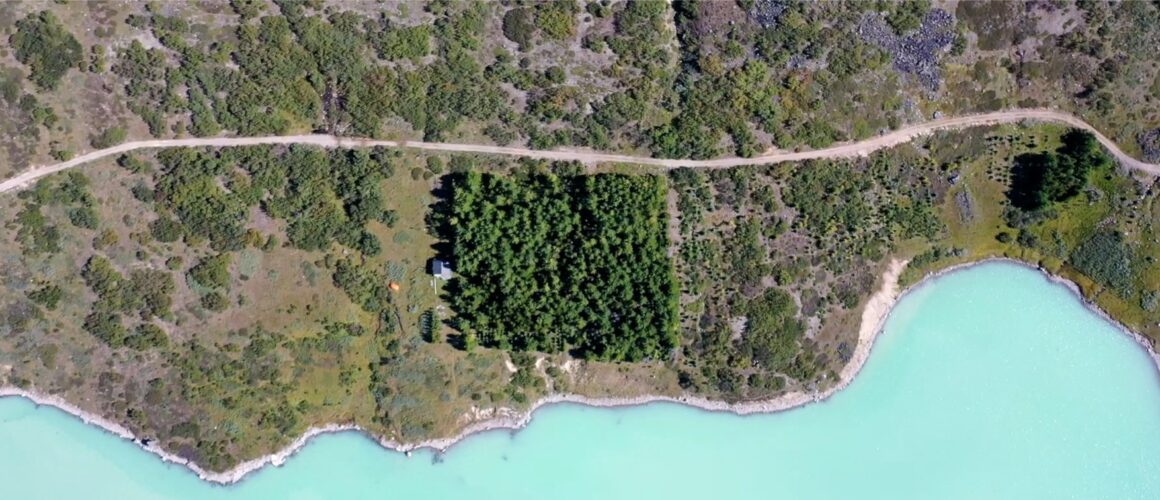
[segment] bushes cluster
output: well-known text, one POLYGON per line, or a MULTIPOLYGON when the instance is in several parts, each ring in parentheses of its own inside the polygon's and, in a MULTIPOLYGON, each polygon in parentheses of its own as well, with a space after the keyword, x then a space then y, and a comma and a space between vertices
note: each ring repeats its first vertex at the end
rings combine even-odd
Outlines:
POLYGON ((386 276, 370 268, 356 264, 346 258, 337 262, 333 276, 335 286, 343 290, 350 298, 352 302, 359 305, 368 312, 380 312, 385 305, 390 303, 390 293, 386 276))
POLYGON ((521 51, 526 51, 531 48, 534 36, 538 33, 548 40, 566 40, 576 35, 576 16, 579 10, 576 0, 562 0, 553 2, 539 2, 526 7, 516 7, 509 10, 504 14, 502 22, 502 30, 505 37, 518 44, 521 51))
POLYGON ((6 117, 11 124, 17 126, 19 130, 19 135, 22 139, 35 141, 39 139, 41 131, 39 126, 43 126, 49 129, 53 128, 57 122, 58 118, 51 106, 41 103, 34 94, 22 92, 22 86, 23 74, 16 68, 0 67, 0 102, 7 105, 7 113, 6 117))
POLYGON ((64 28, 55 15, 48 11, 42 11, 28 16, 16 22, 16 32, 9 38, 9 42, 15 50, 16 59, 30 68, 30 78, 38 87, 48 90, 55 90, 61 80, 70 69, 77 67, 83 58, 83 50, 76 38, 64 28))
MULTIPOLYGON (((264 439, 274 439, 299 432, 300 413, 298 409, 288 403, 286 399, 293 386, 283 375, 287 361, 276 348, 286 340, 284 336, 261 329, 244 329, 229 332, 229 338, 242 340, 213 348, 193 340, 186 341, 169 352, 166 358, 175 375, 165 381, 173 386, 173 392, 195 408, 208 407, 240 411, 240 422, 255 432, 261 432, 264 439)), ((190 445, 202 462, 218 470, 223 470, 237 464, 236 447, 241 436, 196 424, 196 417, 191 421, 182 421, 161 434, 167 437, 190 440, 190 445)), ((149 328, 137 336, 147 337, 158 332, 149 328)))
POLYGON ((21 211, 17 213, 16 220, 20 226, 17 232, 17 240, 21 243, 22 252, 26 255, 36 255, 44 253, 54 253, 60 251, 60 231, 55 225, 50 224, 41 211, 41 206, 34 202, 25 204, 21 211))
POLYGON ((1131 249, 1121 233, 1107 230, 1098 232, 1074 249, 1070 256, 1070 264, 1094 280, 1114 290, 1122 296, 1126 297, 1132 295, 1132 266, 1133 258, 1131 249))
POLYGON ((228 288, 230 275, 229 268, 231 260, 231 255, 222 253, 209 257, 203 259, 189 270, 189 277, 200 286, 210 288, 223 289, 228 288))
POLYGON ((163 333, 159 337, 156 331, 146 326, 153 317, 170 317, 171 295, 175 288, 172 276, 166 271, 139 269, 131 271, 127 279, 103 256, 93 255, 82 268, 81 275, 87 285, 97 296, 90 313, 84 320, 83 328, 113 348, 128 347, 141 350, 166 346, 167 340, 163 333), (130 331, 123 323, 123 314, 135 314, 143 321, 135 331, 130 331))
POLYGON ((270 216, 288 220, 287 236, 293 246, 306 250, 325 250, 334 242, 359 250, 366 255, 376 255, 381 249, 380 242, 364 228, 369 221, 388 223, 394 219, 394 213, 385 208, 380 183, 393 172, 384 150, 335 150, 330 152, 308 147, 292 147, 282 152, 261 148, 234 148, 212 152, 183 149, 165 150, 158 155, 163 169, 156 178, 156 190, 152 197, 165 209, 177 216, 177 222, 163 216, 149 225, 154 238, 163 242, 175 241, 183 236, 191 245, 208 239, 212 248, 221 252, 237 250, 246 246, 246 233, 243 226, 251 208, 260 205, 270 216))
POLYGON ((31 300, 43 306, 49 310, 55 310, 63 296, 63 291, 58 285, 50 284, 28 292, 27 295, 31 300))
POLYGON ((42 206, 51 206, 62 205, 68 208, 66 212, 69 221, 75 226, 86 229, 96 229, 99 219, 93 207, 94 199, 88 190, 89 180, 82 173, 73 171, 56 178, 39 180, 30 190, 20 192, 18 196, 26 201, 15 219, 20 226, 17 232, 17 239, 21 244, 23 253, 27 255, 59 252, 61 235, 59 229, 51 223, 41 211, 42 206))
MULTIPOLYGON (((154 197, 161 207, 174 213, 181 222, 187 243, 194 244, 208 239, 211 247, 219 251, 235 250, 242 247, 244 234, 243 223, 247 214, 249 202, 240 192, 223 189, 218 179, 233 170, 235 166, 220 153, 208 153, 188 148, 164 150, 157 155, 163 169, 156 177, 154 197)), ((168 239, 167 231, 158 231, 162 237, 168 239)), ((155 227, 151 231, 165 228, 155 227)))
POLYGON ((789 187, 785 195, 785 202, 799 212, 794 224, 820 237, 850 234, 868 225, 875 208, 866 201, 865 194, 873 185, 872 180, 864 176, 851 176, 844 166, 825 161, 806 163, 789 181, 789 187))
POLYGON ((915 237, 933 241, 945 227, 936 214, 937 197, 946 192, 947 182, 934 166, 910 163, 907 159, 878 155, 866 165, 853 165, 849 163, 824 160, 807 162, 789 178, 783 194, 785 203, 798 211, 794 226, 815 238, 820 248, 831 248, 835 252, 873 258, 881 253, 883 244, 915 237), (942 189, 935 189, 936 184, 944 185, 942 189), (886 190, 887 194, 875 194, 881 190, 886 190))
POLYGON ((152 135, 163 135, 172 116, 196 136, 211 136, 227 129, 241 135, 269 135, 304 129, 324 129, 364 136, 375 136, 384 120, 391 116, 403 119, 431 140, 436 140, 464 119, 490 120, 506 107, 496 82, 485 77, 474 53, 480 46, 486 7, 480 3, 428 5, 437 22, 427 25, 401 26, 350 11, 328 14, 313 12, 310 4, 284 2, 279 15, 266 15, 236 27, 236 44, 201 46, 187 42, 188 26, 158 14, 130 19, 142 29, 150 29, 165 48, 147 48, 135 41, 121 50, 111 70, 123 79, 132 110, 148 124, 152 135), (390 62, 408 61, 409 69, 376 64, 376 56, 390 62), (175 91, 180 88, 189 88, 183 96, 175 91), (424 62, 434 49, 434 61, 424 62))
POLYGON ((737 312, 746 316, 747 320, 745 330, 740 347, 743 354, 747 355, 754 363, 772 372, 785 372, 800 350, 798 342, 804 331, 804 326, 797 318, 797 305, 789 294, 779 288, 769 288, 761 295, 746 302, 737 312))
POLYGON ((259 184, 255 188, 263 187, 269 190, 280 184, 284 189, 265 203, 264 207, 271 216, 288 220, 287 237, 292 245, 305 250, 326 250, 333 242, 356 249, 368 256, 377 255, 382 247, 375 236, 366 230, 366 224, 371 221, 388 222, 393 214, 384 207, 381 181, 394 172, 383 151, 354 150, 325 152, 318 148, 292 148, 277 162, 256 162, 246 166, 259 184))
MULTIPOLYGON (((682 387, 728 398, 761 398, 773 396, 789 383, 816 384, 825 369, 837 359, 848 360, 849 347, 818 344, 803 335, 808 318, 817 318, 824 326, 833 315, 853 311, 874 283, 870 269, 900 242, 921 237, 936 243, 944 228, 935 207, 944 202, 949 186, 946 173, 927 156, 911 156, 903 149, 893 149, 862 160, 807 162, 801 165, 769 168, 749 167, 703 171, 679 169, 670 172, 680 217, 679 275, 682 280, 682 353, 679 370, 682 387)), ((929 257, 917 256, 910 265, 917 266, 929 257)))
MULTIPOLYGON (((803 143, 817 148, 847 136, 815 113, 821 105, 816 86, 785 68, 791 55, 829 61, 829 72, 846 78, 868 60, 881 60, 855 36, 835 27, 827 37, 821 26, 836 16, 845 24, 852 18, 840 7, 835 15, 807 5, 790 4, 784 16, 795 20, 767 30, 736 30, 728 44, 698 35, 699 16, 709 9, 693 1, 676 4, 680 57, 673 50, 669 5, 658 0, 617 4, 589 2, 589 15, 612 18, 612 32, 591 32, 581 43, 586 50, 614 55, 608 73, 616 77, 610 93, 590 97, 582 87, 568 84, 565 68, 537 68, 506 53, 484 54, 483 41, 490 7, 478 2, 428 4, 433 23, 408 26, 350 11, 322 10, 309 3, 286 2, 276 15, 245 9, 256 18, 237 26, 235 45, 204 45, 187 41, 191 31, 185 23, 156 14, 130 19, 137 28, 151 30, 164 48, 147 48, 135 41, 120 51, 111 67, 124 81, 131 108, 147 123, 154 136, 166 133, 172 121, 199 137, 230 131, 247 136, 313 129, 373 137, 388 118, 401 119, 429 140, 440 140, 468 119, 499 144, 524 139, 536 149, 573 145, 608 148, 624 145, 649 148, 656 156, 701 158, 721 154, 722 138, 728 136, 737 155, 752 156, 764 149, 756 129, 772 134, 780 147, 803 143), (512 85, 527 95, 527 113, 515 113, 500 83, 512 85)), ((577 36, 578 2, 568 1, 523 3, 502 11, 501 32, 526 52, 538 40, 563 43, 577 36)), ((834 79, 825 71, 822 85, 834 79)))

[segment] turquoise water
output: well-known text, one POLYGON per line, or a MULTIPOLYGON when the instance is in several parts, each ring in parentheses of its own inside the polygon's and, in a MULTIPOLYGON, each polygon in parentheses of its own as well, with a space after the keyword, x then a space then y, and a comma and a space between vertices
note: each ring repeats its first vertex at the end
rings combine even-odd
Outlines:
POLYGON ((1160 386, 1155 368, 1140 348, 1080 305, 1068 291, 1031 270, 1005 263, 989 263, 940 279, 909 294, 893 312, 865 370, 849 388, 824 403, 780 414, 742 417, 709 413, 670 404, 611 410, 565 405, 540 410, 531 426, 519 433, 495 432, 472 437, 439 458, 425 451, 410 457, 383 450, 357 433, 330 435, 316 440, 281 468, 266 468, 233 487, 214 486, 58 411, 13 398, 0 400, 0 498, 213 498, 236 499, 303 498, 473 499, 572 498, 760 498, 764 499, 853 498, 1083 498, 1160 498, 1160 386))

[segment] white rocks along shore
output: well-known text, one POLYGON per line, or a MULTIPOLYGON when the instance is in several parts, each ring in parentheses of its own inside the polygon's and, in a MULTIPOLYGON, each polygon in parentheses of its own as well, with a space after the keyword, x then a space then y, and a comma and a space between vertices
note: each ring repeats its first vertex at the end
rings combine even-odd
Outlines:
MULTIPOLYGON (((682 404, 709 411, 734 413, 740 415, 778 412, 824 400, 848 386, 864 366, 892 308, 901 297, 898 282, 907 262, 893 259, 881 277, 882 285, 870 298, 863 309, 856 347, 850 361, 842 370, 837 383, 820 392, 791 392, 774 399, 733 404, 722 401, 690 396, 677 397, 658 395, 646 395, 624 398, 595 398, 572 394, 553 394, 537 400, 527 411, 501 411, 486 419, 472 423, 452 437, 428 440, 416 443, 401 443, 381 437, 374 437, 385 448, 406 453, 423 447, 443 451, 472 434, 502 429, 518 430, 529 424, 536 410, 547 405, 569 403, 597 407, 620 407, 662 402, 682 404)), ((311 428, 282 450, 265 456, 244 462, 229 471, 219 473, 205 470, 194 463, 161 449, 155 442, 147 444, 118 423, 83 410, 60 397, 12 387, 0 387, 0 397, 18 396, 26 398, 40 405, 52 406, 136 444, 165 461, 185 466, 203 480, 221 484, 231 484, 268 465, 280 466, 316 436, 332 432, 359 431, 374 436, 361 427, 351 424, 333 424, 311 428)), ((1148 340, 1113 319, 1085 298, 1074 283, 1041 269, 1047 278, 1068 287, 1083 304, 1134 340, 1146 350, 1160 371, 1160 358, 1148 340)), ((992 259, 952 266, 925 277, 908 290, 913 290, 947 274, 988 261, 997 260, 1007 261, 1026 266, 1024 262, 1003 258, 992 259)))
MULTIPOLYGON (((525 412, 501 412, 490 418, 472 423, 454 436, 415 443, 401 443, 381 437, 375 438, 383 447, 400 452, 409 452, 423 447, 443 451, 472 434, 501 429, 519 430, 529 424, 536 410, 547 405, 568 403, 599 407, 616 407, 640 405, 657 402, 668 402, 687 405, 710 411, 728 412, 738 414, 769 413, 782 411, 825 399, 848 385, 868 359, 872 345, 898 295, 898 279, 906 265, 905 261, 893 260, 882 276, 882 286, 868 301, 863 311, 857 344, 854 354, 841 373, 839 382, 825 391, 813 393, 795 391, 773 399, 733 404, 722 401, 690 396, 678 397, 652 395, 624 398, 595 398, 572 394, 552 394, 538 400, 525 412)), ((196 464, 162 449, 154 442, 147 443, 118 423, 86 411, 58 396, 12 387, 0 387, 0 397, 24 397, 39 405, 51 406, 77 417, 87 424, 95 425, 117 436, 129 440, 165 461, 185 466, 203 480, 221 484, 231 484, 268 465, 280 466, 316 436, 333 432, 356 431, 372 434, 354 424, 332 424, 311 428, 289 445, 278 452, 244 462, 225 472, 207 471, 196 464)))

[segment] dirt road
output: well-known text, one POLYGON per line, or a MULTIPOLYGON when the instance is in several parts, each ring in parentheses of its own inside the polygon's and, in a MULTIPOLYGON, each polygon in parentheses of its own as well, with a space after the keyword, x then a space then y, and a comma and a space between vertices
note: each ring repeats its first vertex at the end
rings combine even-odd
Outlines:
POLYGON ((0 193, 18 189, 42 177, 100 159, 136 150, 178 147, 215 147, 301 144, 332 148, 386 147, 418 149, 432 151, 489 154, 568 161, 574 160, 589 164, 600 163, 628 163, 657 166, 665 168, 722 168, 745 165, 759 165, 824 158, 838 158, 862 156, 877 150, 909 142, 916 137, 939 131, 1025 121, 1058 123, 1090 131, 1125 167, 1160 176, 1160 165, 1143 162, 1126 154, 1112 141, 1081 119, 1067 113, 1044 109, 1016 109, 1003 111, 938 119, 904 128, 858 142, 844 143, 821 149, 800 152, 776 151, 752 158, 733 157, 707 160, 664 159, 578 150, 536 150, 524 148, 483 145, 379 140, 339 137, 328 135, 295 135, 287 136, 196 138, 135 141, 88 153, 58 164, 33 167, 10 179, 0 182, 0 193))

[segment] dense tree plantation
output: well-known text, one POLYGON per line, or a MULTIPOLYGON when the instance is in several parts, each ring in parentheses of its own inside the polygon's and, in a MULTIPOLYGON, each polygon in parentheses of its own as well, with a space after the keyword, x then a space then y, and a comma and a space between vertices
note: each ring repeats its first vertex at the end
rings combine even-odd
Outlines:
POLYGON ((1111 165, 1111 159, 1091 134, 1085 131, 1073 130, 1063 136, 1061 148, 1054 152, 1024 154, 1016 158, 1013 173, 1012 186, 1007 195, 1014 207, 1027 211, 1033 211, 1049 207, 1052 203, 1065 201, 1076 196, 1087 183, 1088 173, 1094 170, 1101 170, 1111 165))
POLYGON ((470 172, 453 178, 450 220, 452 252, 457 277, 450 302, 457 313, 457 326, 465 335, 477 337, 482 345, 508 349, 553 352, 569 350, 584 358, 612 360, 664 359, 675 345, 676 289, 667 254, 664 178, 610 174, 570 177, 534 173, 512 177, 470 172))

